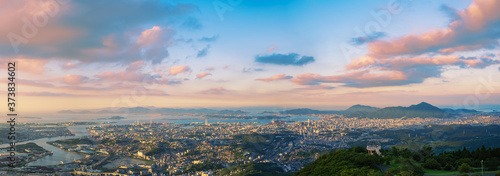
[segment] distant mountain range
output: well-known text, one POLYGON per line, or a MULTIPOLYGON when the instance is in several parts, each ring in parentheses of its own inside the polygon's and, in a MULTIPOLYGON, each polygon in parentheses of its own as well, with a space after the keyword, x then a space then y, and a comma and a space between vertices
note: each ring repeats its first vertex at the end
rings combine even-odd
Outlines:
MULTIPOLYGON (((419 117, 424 118, 428 117, 445 118, 453 116, 457 114, 477 113, 481 113, 480 111, 465 109, 451 109, 449 108, 441 109, 425 102, 421 102, 421 103, 407 107, 400 106, 380 108, 363 105, 355 105, 345 110, 329 111, 331 110, 317 110, 305 108, 292 109, 278 112, 265 111, 260 114, 275 114, 298 115, 325 114, 334 114, 343 115, 349 117, 372 118, 383 119, 406 118, 412 118, 419 117)), ((202 108, 198 109, 166 108, 144 107, 135 107, 129 108, 124 107, 113 110, 108 110, 90 111, 86 110, 82 111, 74 111, 68 110, 60 111, 57 113, 76 114, 117 114, 121 113, 140 114, 190 114, 221 115, 229 115, 233 116, 242 115, 248 115, 249 112, 238 110, 218 110, 202 108)))
POLYGON ((445 111, 446 113, 455 114, 472 113, 480 113, 481 111, 474 110, 468 109, 455 109, 457 110, 449 108, 445 108, 441 110, 445 111))
POLYGON ((408 107, 396 106, 398 107, 392 107, 378 108, 369 106, 361 105, 355 105, 343 111, 325 111, 309 109, 305 108, 288 110, 280 112, 283 114, 299 115, 314 114, 335 114, 344 115, 349 117, 372 118, 383 119, 406 118, 413 118, 418 117, 425 118, 429 117, 440 118, 445 118, 450 117, 457 114, 472 113, 480 113, 480 111, 465 109, 459 109, 455 110, 447 108, 448 109, 441 109, 434 106, 425 102, 423 102, 416 105, 412 105, 408 107))
POLYGON ((370 118, 389 119, 406 117, 407 118, 412 118, 419 117, 423 118, 430 117, 439 118, 443 118, 447 117, 447 113, 446 112, 432 105, 425 102, 423 102, 416 105, 412 105, 408 107, 389 107, 383 108, 373 112, 367 114, 366 117, 370 118))

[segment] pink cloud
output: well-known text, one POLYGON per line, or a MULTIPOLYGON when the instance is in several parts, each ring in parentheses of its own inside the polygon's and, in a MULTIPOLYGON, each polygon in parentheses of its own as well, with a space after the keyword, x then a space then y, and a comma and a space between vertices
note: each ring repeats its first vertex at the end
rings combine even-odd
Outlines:
POLYGON ((154 63, 160 63, 163 59, 169 55, 167 47, 171 45, 173 41, 172 36, 176 33, 173 29, 166 27, 162 28, 158 26, 155 26, 150 29, 147 29, 141 32, 135 41, 124 42, 123 36, 130 37, 134 35, 132 34, 123 35, 111 34, 101 38, 102 47, 84 48, 81 52, 86 55, 93 58, 114 58, 118 60, 122 60, 133 61, 138 60, 138 57, 143 60, 150 60, 154 63))
POLYGON ((181 73, 190 72, 191 70, 189 66, 183 65, 174 65, 176 66, 172 66, 168 71, 169 71, 169 75, 176 75, 181 73))
POLYGON ((176 32, 173 28, 168 27, 175 23, 173 19, 196 12, 197 6, 187 3, 165 3, 157 1, 147 1, 125 0, 118 6, 112 2, 105 2, 98 4, 85 1, 78 2, 72 1, 47 0, 43 1, 22 0, 10 1, 0 0, 2 10, 0 30, 0 47, 4 49, 0 55, 10 57, 16 55, 35 56, 45 59, 70 59, 82 63, 109 62, 128 63, 139 60, 150 61, 154 64, 159 64, 169 56, 168 48, 174 41, 173 37, 176 32), (152 24, 162 24, 157 26, 149 26, 152 24), (145 26, 150 27, 141 30, 145 26))
POLYGON ((204 70, 208 71, 212 71, 215 70, 215 67, 208 67, 204 70))
POLYGON ((142 32, 140 36, 137 38, 136 43, 143 47, 150 45, 156 42, 160 39, 161 39, 162 31, 163 29, 158 26, 155 26, 150 29, 148 29, 142 32))
POLYGON ((146 92, 146 95, 153 96, 168 96, 170 95, 165 92, 166 91, 158 90, 152 90, 148 89, 146 92))
POLYGON ((23 42, 23 45, 37 45, 44 48, 49 44, 55 44, 63 42, 81 35, 81 31, 77 29, 61 25, 53 24, 48 24, 58 20, 60 16, 66 14, 70 11, 69 4, 62 5, 62 3, 55 1, 42 1, 20 0, 16 1, 2 1, 0 6, 4 7, 2 10, 2 14, 0 17, 0 21, 2 21, 2 25, 0 27, 0 34, 3 36, 10 36, 0 38, 0 43, 10 43, 9 39, 13 36, 20 37, 25 40, 29 40, 29 42, 23 42), (23 27, 26 23, 24 22, 27 21, 38 29, 34 36, 26 36, 21 33, 23 27), (46 23, 42 20, 44 18, 48 19, 46 23), (33 19, 39 20, 37 22, 33 19))
POLYGON ((442 54, 451 54, 457 52, 473 50, 477 50, 483 48, 484 46, 480 44, 476 44, 478 45, 474 45, 462 46, 454 47, 442 49, 441 48, 438 52, 442 54))
POLYGON ((409 35, 389 41, 378 40, 368 44, 368 48, 370 52, 368 55, 369 56, 380 58, 406 54, 421 54, 430 51, 431 47, 440 46, 451 44, 452 40, 455 36, 454 31, 449 29, 436 29, 426 33, 422 35, 409 35))
MULTIPOLYGON (((155 63, 160 63, 163 58, 168 57, 169 54, 165 47, 172 45, 173 41, 172 37, 175 33, 174 30, 168 27, 164 27, 162 28, 158 26, 155 26, 150 29, 143 31, 136 41, 137 49, 130 49, 135 53, 140 53, 143 57, 151 59, 155 63)), ((132 47, 136 47, 134 44, 132 47)))
POLYGON ((45 92, 25 92, 27 93, 22 93, 22 95, 27 96, 51 96, 49 97, 56 96, 75 96, 72 94, 61 93, 45 92))
POLYGON ((275 44, 269 48, 266 52, 269 52, 275 50, 275 49, 277 45, 275 44))
POLYGON ((318 93, 302 93, 303 96, 316 96, 323 95, 326 93, 324 92, 320 92, 318 93))
POLYGON ((118 81, 122 81, 139 82, 143 80, 147 75, 142 73, 138 73, 134 71, 129 71, 127 70, 123 71, 117 71, 119 72, 109 71, 95 76, 101 79, 107 80, 118 81))
POLYGON ((402 69, 416 66, 429 65, 440 66, 444 65, 448 65, 469 66, 475 68, 481 68, 493 64, 499 64, 500 61, 494 59, 490 56, 476 57, 461 57, 452 55, 448 55, 448 56, 426 57, 398 58, 400 57, 389 60, 385 60, 379 63, 385 65, 386 68, 393 69, 402 69))
POLYGON ((280 75, 275 75, 269 78, 256 79, 256 80, 261 81, 267 82, 279 80, 291 79, 294 77, 292 76, 288 76, 284 74, 278 74, 280 75))
POLYGON ((447 29, 434 29, 419 35, 413 34, 387 41, 378 40, 368 44, 369 52, 368 56, 379 57, 388 57, 397 55, 412 54, 421 54, 429 52, 435 52, 439 51, 448 54, 458 51, 474 50, 491 46, 492 45, 498 45, 497 40, 500 37, 494 33, 498 27, 497 25, 500 21, 500 10, 497 9, 500 7, 500 1, 494 0, 475 0, 470 6, 463 10, 458 12, 458 19, 450 23, 447 29))
POLYGON ((366 56, 361 57, 356 59, 354 59, 347 65, 344 67, 348 70, 353 70, 362 68, 368 66, 377 64, 376 63, 377 59, 374 57, 366 56))
POLYGON ((372 73, 370 72, 359 75, 352 77, 347 77, 347 79, 363 80, 388 81, 397 81, 406 80, 407 78, 405 74, 403 72, 399 71, 385 71, 387 72, 372 73))
MULTIPOLYGON (((154 75, 147 73, 139 72, 143 66, 144 62, 142 61, 137 61, 130 64, 125 70, 121 71, 110 71, 96 75, 95 77, 99 78, 101 82, 105 81, 107 82, 111 81, 124 82, 135 82, 151 84, 172 85, 181 84, 183 80, 176 79, 172 79, 162 78, 164 72, 159 69, 155 69, 154 72, 159 75, 154 75)), ((175 68, 175 66, 166 71, 175 73, 179 72, 180 73, 186 69, 180 68, 175 68)), ((113 86, 118 86, 117 84, 113 86)))
POLYGON ((144 62, 142 61, 136 61, 132 63, 131 63, 129 67, 126 69, 132 71, 138 70, 143 66, 144 62))
POLYGON ((74 75, 68 74, 63 77, 63 82, 67 83, 68 84, 80 84, 89 79, 87 78, 89 77, 87 77, 80 75, 74 75))
POLYGON ((322 76, 318 74, 308 73, 304 73, 306 74, 301 74, 290 80, 292 82, 299 85, 318 85, 318 82, 327 82, 340 81, 338 80, 333 78, 336 76, 329 76, 331 77, 323 76, 322 76))
POLYGON ((136 82, 140 82, 144 80, 148 75, 143 73, 138 72, 138 70, 142 67, 143 63, 143 61, 137 61, 132 63, 125 69, 126 70, 114 72, 116 71, 109 71, 95 76, 97 77, 104 80, 111 81, 123 81, 136 82))
MULTIPOLYGON (((354 81, 347 80, 341 81, 347 85, 359 85, 362 83, 357 81, 369 77, 373 77, 377 80, 384 78, 390 79, 382 81, 390 85, 402 85, 412 83, 419 83, 429 77, 439 77, 443 67, 448 65, 464 67, 483 68, 487 66, 500 63, 499 59, 493 59, 494 55, 471 57, 465 57, 458 55, 462 52, 472 51, 482 49, 491 49, 499 47, 498 23, 500 25, 500 12, 497 7, 500 7, 500 1, 492 0, 474 0, 474 2, 465 9, 461 11, 457 11, 457 18, 448 25, 448 28, 442 28, 435 29, 419 34, 411 34, 400 37, 387 40, 376 40, 367 44, 369 52, 365 55, 357 58, 352 58, 351 62, 345 66, 347 71, 360 70, 371 70, 371 72, 358 77, 354 77, 354 81), (378 73, 376 71, 394 72, 394 76, 378 73), (401 79, 398 81, 388 81, 401 79)), ((307 80, 317 80, 312 82, 314 83, 323 81, 338 82, 338 80, 333 81, 328 79, 339 79, 339 77, 325 77, 305 79, 302 81, 296 78, 295 82, 307 82, 307 80)), ((370 80, 366 80, 366 85, 382 85, 370 80)))
POLYGON ((329 76, 321 76, 323 75, 309 73, 297 75, 297 76, 289 81, 299 85, 320 85, 320 83, 343 83, 347 86, 354 87, 371 87, 378 86, 391 85, 398 84, 407 80, 407 75, 400 71, 378 71, 374 72, 369 70, 358 70, 341 75, 329 76))
POLYGON ((452 64, 456 63, 462 59, 460 57, 451 55, 451 56, 428 57, 420 57, 402 58, 400 57, 389 60, 381 60, 380 64, 389 64, 396 68, 409 67, 407 66, 416 65, 445 65, 452 64))
POLYGON ((201 73, 195 76, 198 78, 199 79, 200 79, 209 75, 211 75, 211 73, 204 72, 202 73, 201 73))
POLYGON ((329 90, 335 88, 335 87, 324 85, 310 85, 312 86, 308 86, 304 88, 300 88, 298 89, 305 90, 329 90))
MULTIPOLYGON (((158 79, 160 80, 155 80, 156 83, 164 85, 176 85, 181 84, 183 80, 177 79, 158 79)), ((184 81, 188 80, 189 79, 184 79, 184 81)))
POLYGON ((129 91, 132 90, 136 90, 140 91, 142 95, 148 95, 163 96, 167 96, 168 94, 161 90, 152 89, 148 89, 142 85, 129 84, 117 83, 118 84, 114 84, 108 87, 108 89, 115 90, 125 90, 129 91))
POLYGON ((467 65, 473 67, 480 67, 492 64, 496 64, 500 63, 500 61, 496 60, 491 57, 487 56, 479 57, 462 57, 454 55, 446 55, 448 56, 425 57, 396 57, 389 59, 379 59, 371 57, 364 57, 358 60, 352 62, 346 66, 346 70, 352 70, 359 69, 371 66, 377 69, 388 70, 399 70, 417 66, 421 66, 425 65, 432 66, 457 65, 462 66, 467 65))
POLYGON ((44 81, 32 80, 31 80, 22 79, 18 80, 19 85, 26 86, 40 87, 45 88, 50 88, 54 87, 54 85, 49 83, 46 82, 48 81, 44 81))
POLYGON ((202 92, 202 93, 206 94, 210 94, 221 95, 228 91, 229 90, 227 90, 222 87, 218 87, 216 88, 212 88, 202 92))
POLYGON ((459 12, 460 18, 461 16, 462 21, 456 21, 451 24, 454 25, 461 25, 456 23, 464 22, 464 25, 469 29, 467 30, 475 31, 484 29, 489 23, 493 21, 497 21, 500 17, 500 12, 497 7, 500 7, 500 2, 496 0, 475 0, 473 4, 471 4, 468 8, 464 10, 459 12))
POLYGON ((76 68, 77 65, 73 63, 69 62, 67 63, 63 66, 63 69, 71 69, 76 68))
POLYGON ((22 72, 37 75, 44 73, 46 66, 45 66, 48 62, 48 60, 43 59, 31 58, 27 58, 20 56, 22 57, 12 58, 0 58, 0 65, 6 65, 10 62, 16 62, 16 70, 22 72))

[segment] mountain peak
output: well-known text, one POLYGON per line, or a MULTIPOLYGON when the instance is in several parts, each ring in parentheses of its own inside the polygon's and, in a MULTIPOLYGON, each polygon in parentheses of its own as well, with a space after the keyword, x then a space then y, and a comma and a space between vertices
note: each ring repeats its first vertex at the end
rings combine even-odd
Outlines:
POLYGON ((423 118, 432 117, 437 118, 441 118, 445 117, 444 114, 445 112, 437 107, 425 102, 421 102, 421 103, 407 107, 397 106, 399 107, 387 107, 376 111, 367 115, 368 117, 375 118, 389 119, 390 118, 399 118, 404 117, 411 118, 418 117, 423 118))
POLYGON ((434 106, 426 102, 422 102, 416 105, 419 106, 434 106))
POLYGON ((408 107, 409 109, 418 110, 435 111, 442 111, 442 110, 426 102, 422 102, 416 105, 412 105, 408 107))
POLYGON ((379 108, 363 105, 357 104, 352 106, 346 110, 344 111, 349 112, 359 111, 368 112, 373 112, 379 109, 379 108))

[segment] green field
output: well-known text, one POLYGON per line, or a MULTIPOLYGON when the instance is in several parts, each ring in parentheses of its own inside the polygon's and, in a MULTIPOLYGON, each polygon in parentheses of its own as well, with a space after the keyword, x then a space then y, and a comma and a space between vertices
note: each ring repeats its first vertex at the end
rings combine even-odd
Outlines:
MULTIPOLYGON (((436 170, 432 170, 424 169, 425 173, 425 175, 458 175, 461 174, 457 171, 452 171, 436 170)), ((484 171, 484 173, 496 173, 500 171, 498 171, 484 171)), ((479 174, 480 176, 481 172, 480 171, 478 172, 470 173, 468 174, 474 175, 479 174)))

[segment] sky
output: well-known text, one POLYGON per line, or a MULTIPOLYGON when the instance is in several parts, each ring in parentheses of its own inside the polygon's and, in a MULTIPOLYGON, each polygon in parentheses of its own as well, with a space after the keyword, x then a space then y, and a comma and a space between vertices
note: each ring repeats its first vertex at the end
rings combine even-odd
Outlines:
MULTIPOLYGON (((461 108, 474 108, 487 104, 500 104, 500 62, 499 58, 500 26, 500 0, 391 0, 369 1, 289 0, 192 0, 106 1, 45 0, 41 1, 22 0, 16 1, 0 0, 0 60, 4 74, 0 76, 2 84, 8 85, 7 64, 16 61, 16 109, 22 113, 47 113, 70 109, 77 110, 143 106, 186 108, 213 108, 267 106, 287 108, 302 107, 321 109, 340 109, 359 104, 381 107, 390 106, 405 106, 425 101, 434 105, 461 108)), ((7 102, 0 102, 2 106, 7 107, 7 102)))

